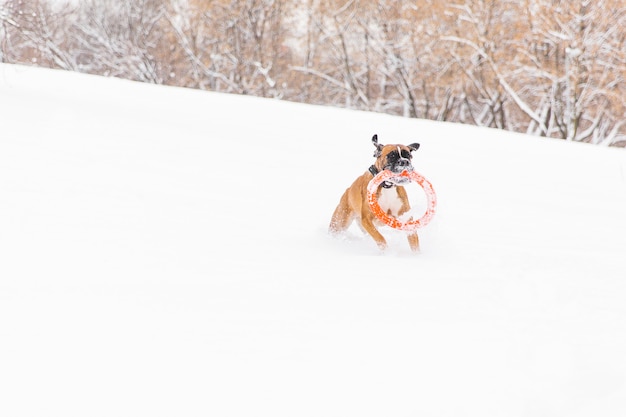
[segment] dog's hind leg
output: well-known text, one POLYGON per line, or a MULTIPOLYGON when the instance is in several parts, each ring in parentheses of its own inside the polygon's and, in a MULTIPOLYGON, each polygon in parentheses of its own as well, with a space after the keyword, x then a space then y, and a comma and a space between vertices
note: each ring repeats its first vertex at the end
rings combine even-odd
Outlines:
POLYGON ((340 212, 333 216, 330 223, 329 228, 329 232, 332 234, 337 234, 343 232, 348 229, 353 219, 348 212, 340 212))
POLYGON ((407 236, 410 247, 413 252, 419 252, 420 248, 419 243, 419 238, 417 232, 412 232, 414 233, 409 233, 407 236))
POLYGON ((353 220, 353 214, 348 204, 348 200, 346 195, 344 194, 341 199, 340 202, 334 212, 329 226, 329 232, 333 234, 337 234, 347 230, 353 220))

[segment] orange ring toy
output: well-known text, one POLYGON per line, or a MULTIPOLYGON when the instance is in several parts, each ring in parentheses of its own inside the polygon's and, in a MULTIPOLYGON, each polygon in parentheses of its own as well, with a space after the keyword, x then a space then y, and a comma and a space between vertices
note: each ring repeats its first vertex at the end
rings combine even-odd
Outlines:
POLYGON ((409 232, 425 226, 431 221, 435 213, 435 209, 437 202, 436 194, 432 185, 425 177, 415 171, 409 172, 405 170, 400 174, 395 174, 388 170, 383 170, 374 177, 369 183, 367 189, 369 207, 379 220, 392 228, 409 232), (405 177, 419 184, 425 192, 427 209, 424 215, 420 219, 402 222, 395 218, 390 216, 382 210, 378 202, 376 193, 378 188, 384 181, 400 177, 405 177))

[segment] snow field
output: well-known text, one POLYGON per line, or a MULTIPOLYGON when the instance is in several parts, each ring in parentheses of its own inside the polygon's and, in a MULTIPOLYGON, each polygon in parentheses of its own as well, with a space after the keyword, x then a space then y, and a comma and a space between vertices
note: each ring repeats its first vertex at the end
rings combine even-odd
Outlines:
MULTIPOLYGON (((0 64, 0 414, 14 416, 201 416, 622 416, 626 410, 626 264, 626 158, 623 150, 560 142, 478 128, 268 100, 155 86, 49 70, 0 64), (325 229, 343 190, 372 163, 371 137, 376 132, 382 143, 422 143, 414 158, 415 168, 433 183, 439 200, 434 221, 420 233, 423 253, 412 255, 402 233, 385 229, 391 247, 383 253, 354 226, 343 239, 332 239, 325 229)), ((410 193, 418 201, 419 189, 410 193)))

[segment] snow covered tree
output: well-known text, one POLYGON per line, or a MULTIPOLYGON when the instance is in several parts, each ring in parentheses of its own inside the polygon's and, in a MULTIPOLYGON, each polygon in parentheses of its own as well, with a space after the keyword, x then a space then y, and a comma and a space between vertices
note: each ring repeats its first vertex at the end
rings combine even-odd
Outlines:
POLYGON ((366 85, 367 73, 366 44, 368 40, 358 24, 357 15, 359 11, 355 1, 349 1, 345 3, 333 0, 323 0, 318 2, 308 2, 306 11, 307 17, 307 42, 305 52, 299 58, 303 60, 303 65, 294 65, 292 69, 308 76, 304 81, 307 85, 307 90, 312 92, 314 101, 324 102, 354 108, 368 109, 369 102, 366 85))
POLYGON ((550 73, 561 95, 562 107, 553 113, 554 121, 562 138, 569 140, 610 143, 616 139, 621 126, 626 103, 624 93, 623 78, 626 61, 626 44, 622 29, 626 23, 626 9, 623 1, 603 0, 592 2, 588 0, 575 3, 563 2, 548 4, 538 1, 538 6, 543 7, 544 13, 553 13, 554 18, 544 22, 546 29, 544 36, 546 44, 560 51, 562 64, 558 66, 553 64, 550 73))
POLYGON ((90 0, 64 3, 60 0, 6 0, 0 3, 0 60, 54 67, 157 83, 347 107, 430 119, 467 123, 563 139, 609 145, 626 143, 626 36, 621 29, 626 26, 626 5, 623 0, 582 0, 576 3, 562 0, 467 0, 398 2, 390 0, 90 0))
POLYGON ((26 62, 38 65, 73 70, 77 69, 76 63, 69 50, 64 23, 71 12, 69 8, 60 6, 54 10, 46 0, 9 0, 0 5, 0 21, 2 28, 0 41, 2 46, 2 60, 6 62, 26 62))
POLYGON ((127 78, 140 81, 155 83, 162 83, 167 76, 167 70, 162 67, 160 59, 161 42, 165 39, 163 20, 165 9, 163 2, 156 0, 84 0, 79 4, 74 21, 70 28, 70 36, 73 40, 72 46, 81 70, 87 72, 127 78))
POLYGON ((623 137, 621 117, 624 111, 624 96, 616 91, 623 88, 624 56, 624 37, 617 28, 624 26, 625 9, 620 0, 610 0, 573 2, 546 0, 529 0, 525 2, 489 2, 468 0, 464 4, 455 6, 459 29, 458 34, 445 35, 441 38, 467 50, 455 59, 473 85, 484 87, 484 99, 489 99, 493 91, 507 100, 502 102, 507 121, 503 127, 513 130, 577 141, 612 143, 623 137), (475 72, 484 66, 491 77, 478 78, 475 72), (497 80, 489 89, 481 80, 497 80), (607 114, 609 108, 615 110, 607 114))
POLYGON ((176 34, 179 45, 187 59, 192 70, 194 82, 200 87, 242 94, 249 94, 270 97, 281 97, 283 86, 287 78, 287 68, 283 64, 283 58, 288 52, 284 45, 285 2, 281 0, 216 0, 212 1, 200 0, 190 0, 187 5, 179 4, 174 7, 170 22, 176 34))

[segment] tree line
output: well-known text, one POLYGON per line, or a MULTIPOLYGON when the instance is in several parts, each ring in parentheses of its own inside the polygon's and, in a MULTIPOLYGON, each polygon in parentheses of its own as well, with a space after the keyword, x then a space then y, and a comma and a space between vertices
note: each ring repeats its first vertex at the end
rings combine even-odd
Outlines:
POLYGON ((0 61, 30 64, 155 83, 337 106, 421 118, 486 126, 554 138, 612 146, 626 146, 626 30, 626 0, 582 0, 577 2, 554 0, 422 0, 397 2, 390 0, 83 0, 65 3, 42 0, 5 0, 0 3, 0 61))

